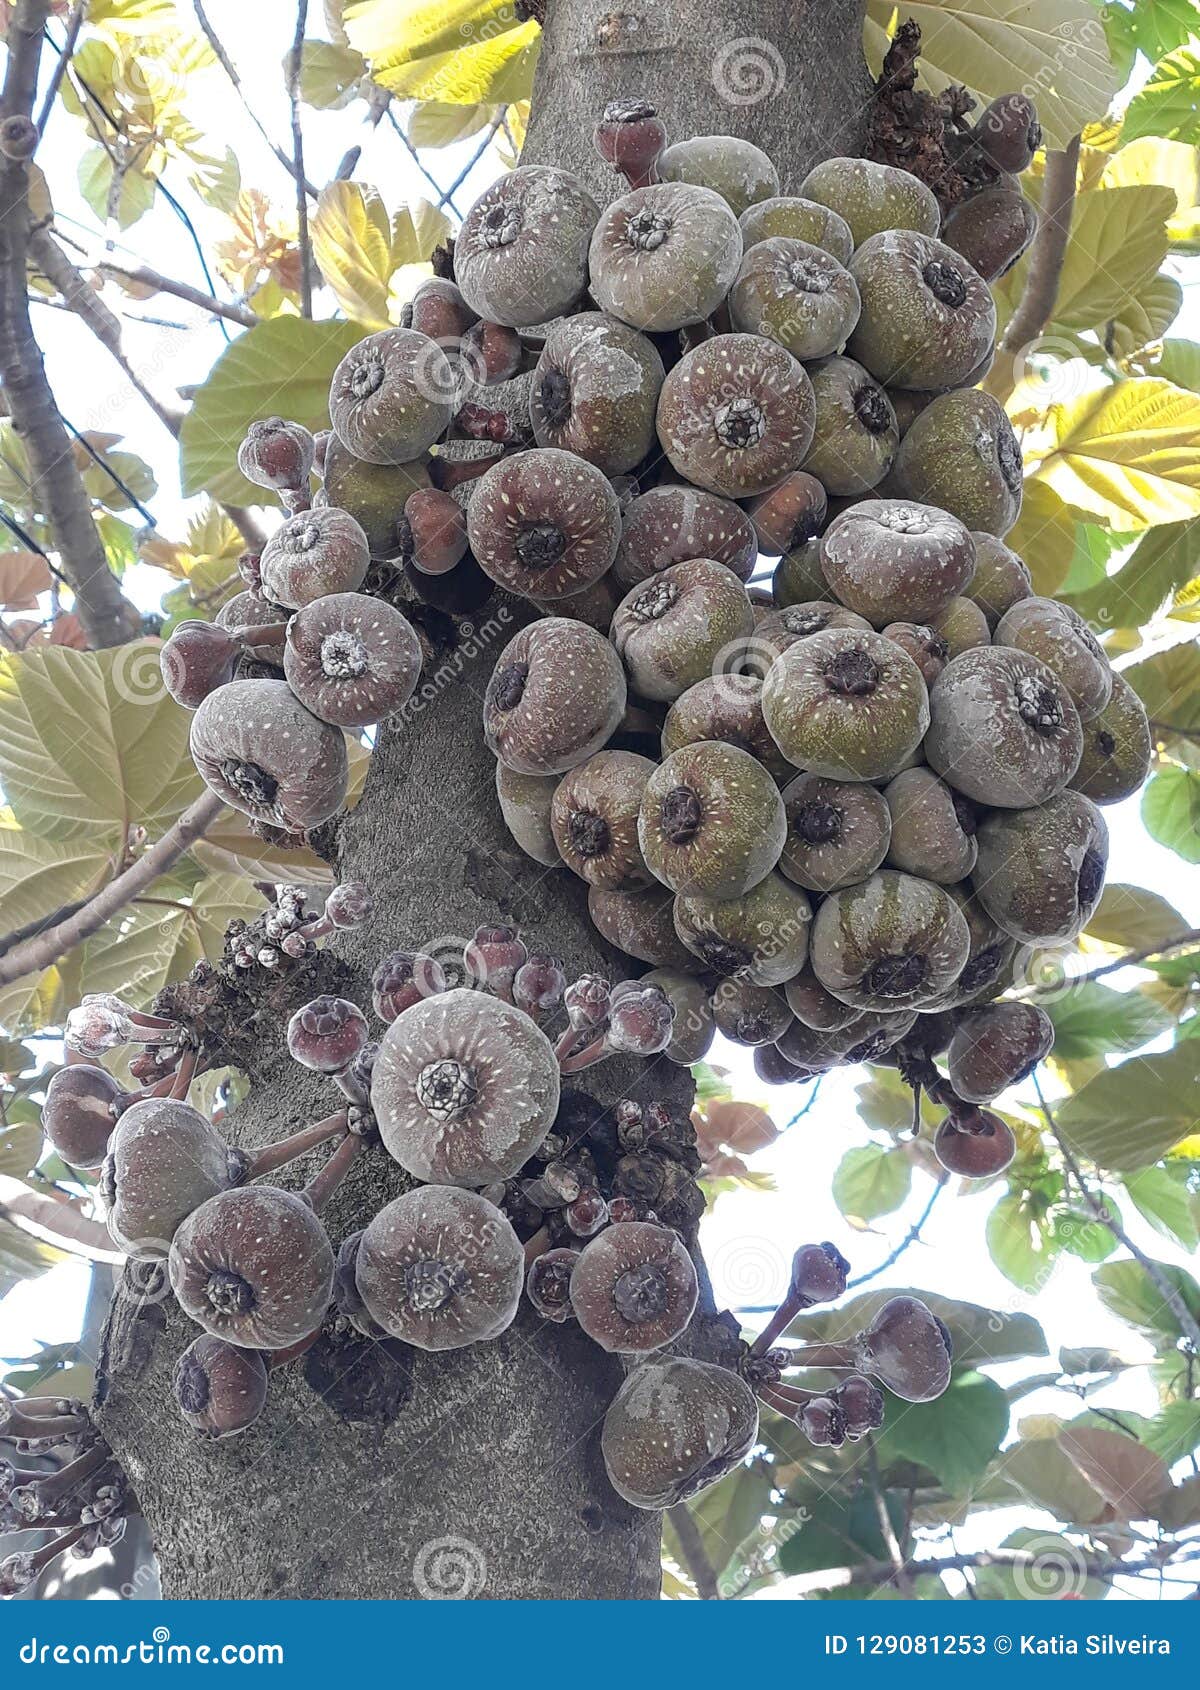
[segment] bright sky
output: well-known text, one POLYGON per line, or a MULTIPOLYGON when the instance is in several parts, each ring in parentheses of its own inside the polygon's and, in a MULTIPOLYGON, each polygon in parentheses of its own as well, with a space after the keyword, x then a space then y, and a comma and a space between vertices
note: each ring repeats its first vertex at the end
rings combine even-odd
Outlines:
MULTIPOLYGON (((854 1085, 864 1077, 860 1071, 826 1077, 815 1109, 752 1164, 775 1179, 776 1193, 723 1195, 702 1234, 718 1298, 732 1306, 765 1303, 783 1293, 791 1253, 800 1242, 830 1237, 862 1272, 887 1255, 925 1204, 931 1184, 918 1172, 906 1207, 861 1237, 852 1233, 832 1202, 830 1180, 844 1151, 869 1139, 855 1112, 854 1085)), ((33 314, 56 396, 74 427, 115 431, 154 468, 160 490, 149 504, 165 537, 181 539, 186 515, 201 505, 180 499, 174 443, 82 325, 71 315, 40 305, 33 314)), ((989 1189, 974 1195, 944 1195, 922 1237, 882 1285, 921 1288, 1008 1310, 1025 1309, 1021 1294, 991 1264, 983 1239, 984 1220, 997 1194, 989 1189)), ((309 178, 325 182, 351 144, 364 148, 355 176, 378 186, 391 210, 429 189, 386 120, 372 131, 359 103, 340 113, 304 113, 309 178)), ((173 402, 176 389, 201 381, 224 343, 220 328, 181 303, 162 295, 133 310, 182 327, 135 323, 125 333, 127 356, 153 390, 173 402)), ((254 7, 254 36, 246 36, 246 0, 209 0, 207 11, 233 53, 250 99, 272 135, 285 142, 288 120, 280 67, 292 31, 288 8, 254 7)), ((77 1337, 88 1269, 74 1262, 17 1288, 0 1304, 0 1355, 9 1359, 30 1354, 37 1344, 77 1337)), ((1099 1307, 1084 1263, 1065 1255, 1028 1309, 1044 1326, 1052 1356, 1062 1344, 1091 1344, 1150 1355, 1137 1337, 1099 1307)), ((198 76, 187 108, 200 128, 235 148, 245 185, 259 187, 280 207, 291 204, 291 181, 245 115, 218 68, 198 76)), ((1148 886, 1168 896, 1192 924, 1200 920, 1200 885, 1181 860, 1147 838, 1134 799, 1104 811, 1113 837, 1109 879, 1148 886)), ((60 111, 38 156, 51 185, 60 229, 77 239, 91 260, 102 255, 106 237, 74 186, 83 126, 60 111)), ((169 208, 161 204, 112 244, 117 260, 139 261, 200 287, 206 285, 191 241, 169 208)), ((753 1074, 748 1053, 724 1044, 709 1059, 731 1071, 738 1095, 766 1103, 781 1127, 805 1101, 806 1088, 763 1089, 753 1074)), ((956 1539, 963 1551, 995 1544, 1018 1525, 1051 1523, 1026 1510, 982 1515, 956 1539)), ((1131 1372, 1094 1400, 1146 1413, 1156 1408, 1149 1376, 1131 1372)), ((1195 261, 1171 265, 1186 289, 1186 304, 1171 333, 1200 339, 1200 291, 1195 261)), ((187 189, 185 168, 172 166, 165 179, 192 211, 204 242, 225 232, 187 189)), ((142 566, 127 576, 127 591, 146 609, 156 608, 167 578, 142 566)), ((1129 1232, 1148 1252, 1164 1260, 1184 1260, 1124 1204, 1129 1232)), ((426 155, 429 168, 442 183, 454 181, 475 143, 426 155)), ((1019 1412, 1073 1414, 1075 1398, 1049 1390, 1024 1400, 1019 1412)), ((498 170, 488 159, 457 198, 461 212, 498 170)), ((1018 1365, 994 1370, 1003 1384, 1034 1367, 1018 1365)), ((334 311, 328 292, 317 299, 317 315, 334 311)))

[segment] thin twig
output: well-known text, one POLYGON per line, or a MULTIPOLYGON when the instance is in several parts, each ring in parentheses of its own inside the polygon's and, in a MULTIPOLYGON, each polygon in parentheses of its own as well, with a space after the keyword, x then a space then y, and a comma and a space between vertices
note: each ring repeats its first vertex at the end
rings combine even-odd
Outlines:
POLYGON ((303 44, 307 18, 308 0, 298 0, 295 30, 291 49, 287 61, 287 88, 289 103, 296 192, 296 206, 300 263, 300 301, 303 318, 312 319, 312 253, 308 217, 307 197, 304 186, 305 178, 303 140, 300 105, 300 77, 303 44))
POLYGON ((880 1533, 892 1565, 897 1586, 907 1594, 912 1594, 912 1583, 903 1552, 887 1507, 887 1500, 883 1485, 873 1436, 868 1434, 866 1446, 866 1462, 880 1533))
POLYGON ((1075 1179, 1085 1201, 1095 1216, 1129 1252, 1144 1270, 1190 1343, 1200 1352, 1200 1324, 1192 1314, 1180 1293, 1171 1283, 1158 1264, 1136 1245, 1104 1200, 1093 1191, 1083 1175, 1078 1162, 1059 1129, 1041 1086, 1039 1073, 1035 1070, 1032 1079, 1039 1106, 1066 1165, 1075 1179))
POLYGON ((0 959, 0 985, 7 985, 24 976, 45 969, 99 929, 164 872, 211 826, 223 809, 221 800, 208 790, 192 803, 153 846, 98 892, 81 910, 16 946, 0 959))
POLYGON ((947 1176, 943 1175, 937 1181, 923 1210, 899 1244, 875 1267, 847 1282, 847 1290, 868 1282, 888 1270, 919 1237, 941 1193, 948 1182, 947 1176))
POLYGON ((65 73, 75 47, 85 16, 88 0, 74 0, 67 22, 63 45, 57 49, 58 55, 41 107, 37 123, 39 136, 44 135, 65 73))
POLYGON ((91 444, 83 433, 64 417, 64 424, 75 441, 79 444, 91 461, 107 475, 118 491, 122 493, 144 518, 147 524, 152 528, 157 528, 156 519, 141 500, 105 459, 91 444))
POLYGON ((165 276, 145 265, 126 267, 105 259, 96 267, 100 274, 141 285, 171 295, 194 305, 215 316, 223 318, 247 328, 256 326, 261 320, 255 312, 245 305, 219 299, 187 284, 165 276))
POLYGON ((439 192, 438 207, 443 208, 453 202, 453 197, 465 183, 468 177, 483 157, 503 120, 504 109, 502 106, 498 115, 489 127, 483 139, 467 163, 447 189, 439 192))
MULTIPOLYGON (((274 155, 291 177, 295 180, 296 169, 295 164, 284 149, 272 140, 266 128, 248 101, 239 75, 223 44, 206 14, 200 0, 193 0, 193 8, 199 25, 223 70, 237 93, 250 119, 274 155)), ((301 179, 304 192, 315 200, 318 190, 306 180, 301 179)))
POLYGON ((444 190, 436 178, 425 165, 421 157, 420 150, 414 146, 403 126, 396 117, 390 102, 386 114, 391 126, 399 138, 417 169, 439 197, 438 203, 443 208, 448 206, 457 216, 462 216, 452 197, 455 188, 444 190))
POLYGON ((677 1536, 685 1565, 693 1580, 699 1597, 703 1600, 720 1600, 720 1592, 715 1572, 699 1529, 691 1512, 686 1503, 678 1503, 668 1508, 665 1513, 677 1536))
MULTIPOLYGON (((0 374, 14 423, 23 439, 41 505, 49 521, 62 569, 75 595, 79 614, 93 647, 113 646, 126 639, 137 618, 109 567, 65 429, 55 403, 31 323, 27 289, 27 264, 31 220, 27 197, 29 175, 26 161, 4 159, 0 168, 0 374)), ((8 58, 0 117, 31 116, 47 15, 46 0, 19 0, 8 31, 8 58)))
MULTIPOLYGON (((1200 928, 1190 928, 1173 939, 1135 950, 1128 951, 1092 970, 1073 979, 1069 983, 1073 989, 1127 967, 1132 967, 1200 943, 1200 928)), ((1045 991, 1060 989, 1059 985, 1046 985, 1045 991)), ((1036 997, 1038 993, 1036 986, 1031 994, 1036 997)))

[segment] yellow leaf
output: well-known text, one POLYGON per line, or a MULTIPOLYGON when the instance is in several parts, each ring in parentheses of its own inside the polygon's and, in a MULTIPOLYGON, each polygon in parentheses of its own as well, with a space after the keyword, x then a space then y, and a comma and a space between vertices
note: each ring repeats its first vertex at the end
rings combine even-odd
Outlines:
POLYGON ((1200 396, 1153 377, 1125 381, 1067 404, 1051 406, 1047 420, 1053 443, 1033 472, 1033 478, 1097 522, 1130 532, 1160 523, 1189 520, 1200 514, 1200 396))
POLYGON ((494 108, 488 105, 463 105, 426 101, 415 106, 408 120, 407 135, 413 147, 435 149, 452 145, 476 134, 494 119, 494 108))
POLYGON ((878 72, 895 17, 912 18, 922 29, 921 67, 925 81, 936 92, 955 82, 963 83, 986 101, 1013 89, 1027 89, 1035 99, 1049 145, 1060 148, 1088 122, 1101 119, 1119 86, 1098 10, 1086 0, 915 0, 896 10, 892 0, 869 0, 864 42, 871 68, 878 72))
POLYGON ((310 225, 314 258, 347 316, 376 330, 389 325, 387 309, 388 285, 394 265, 390 219, 380 196, 373 188, 351 181, 334 181, 322 189, 310 225))
POLYGON ((301 47, 300 94, 304 102, 320 109, 332 110, 344 107, 354 99, 367 68, 360 54, 348 47, 320 40, 306 40, 301 47))
POLYGON ((1024 560, 1031 572, 1035 591, 1042 596, 1052 596, 1066 575, 1075 547, 1075 516, 1051 488, 1036 480, 1026 480, 1021 511, 1016 524, 1006 537, 1006 543, 1024 560))
MULTIPOLYGON (((1154 278, 1169 249, 1166 222, 1174 209, 1174 196, 1169 188, 1146 185, 1094 189, 1077 195, 1051 326, 1077 330, 1098 329, 1116 315, 1154 278)), ((1026 257, 995 288, 999 315, 1006 321, 1023 293, 1028 265, 1026 257)))
POLYGON ((343 20, 350 42, 369 61, 372 78, 401 98, 459 105, 508 103, 528 97, 541 29, 534 21, 519 22, 510 0, 351 0, 344 8, 343 20))
POLYGON ((1116 152, 1105 167, 1103 182, 1111 186, 1154 184, 1169 188, 1175 196, 1175 208, 1168 220, 1168 234, 1173 246, 1187 250, 1196 250, 1200 228, 1200 152, 1196 147, 1158 137, 1144 137, 1127 143, 1116 152))
POLYGON ((427 262, 434 250, 449 238, 450 225, 446 215, 422 197, 417 197, 407 206, 398 211, 394 219, 392 235, 392 261, 398 267, 427 262))

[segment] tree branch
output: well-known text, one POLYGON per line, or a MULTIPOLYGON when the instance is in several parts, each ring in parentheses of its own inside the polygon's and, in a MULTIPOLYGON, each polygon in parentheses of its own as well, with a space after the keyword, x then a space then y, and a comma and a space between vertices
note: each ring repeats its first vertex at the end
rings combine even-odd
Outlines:
POLYGON ((1104 1225, 1142 1267, 1195 1350, 1200 1355, 1200 1324, 1192 1314, 1182 1296, 1162 1271, 1160 1266, 1136 1245, 1101 1197, 1094 1193, 1085 1179, 1077 1160, 1061 1134, 1042 1089, 1039 1076, 1035 1068, 1032 1078, 1041 1111, 1069 1171, 1074 1178, 1085 1201, 1099 1222, 1104 1225))
MULTIPOLYGON (((1185 949, 1200 942, 1200 928, 1193 928, 1185 931, 1173 939, 1143 948, 1128 951, 1069 982, 1072 988, 1088 983, 1125 968, 1135 966, 1155 958, 1167 956, 1177 950, 1185 949)), ((1045 992, 1060 989, 1060 985, 1045 986, 1045 992)), ((1031 995, 1039 995, 1035 986, 1031 995)))
MULTIPOLYGON (((33 252, 40 269, 59 291, 68 307, 76 312, 109 353, 127 379, 173 438, 178 439, 184 414, 168 407, 144 383, 124 354, 119 320, 88 284, 86 279, 48 231, 42 230, 33 237, 33 252)), ((256 519, 244 507, 222 504, 222 508, 237 527, 251 550, 261 550, 266 538, 256 519)), ((184 284, 171 284, 182 291, 184 284)))
POLYGON ((298 0, 295 31, 287 63, 287 82, 292 140, 300 262, 300 291, 301 313, 307 319, 312 319, 312 257, 305 178, 302 125, 300 111, 300 76, 304 35, 307 20, 308 0, 298 0))
POLYGON ((179 816, 165 834, 126 870, 114 878, 81 909, 36 936, 19 943, 0 958, 0 985, 6 985, 28 974, 48 967, 100 928, 165 871, 206 831, 223 809, 222 801, 208 790, 179 816))
POLYGON ((239 75, 223 44, 206 14, 200 0, 193 0, 193 8, 200 27, 226 75, 237 93, 248 115, 273 154, 308 196, 317 198, 317 189, 301 176, 297 179, 295 162, 284 149, 275 143, 248 101, 239 75))
POLYGON ((262 319, 249 307, 233 302, 221 300, 201 290, 163 275, 145 265, 125 267, 106 259, 95 266, 100 274, 151 288, 156 291, 172 295, 209 313, 248 328, 256 326, 262 319))
POLYGON ((124 1254, 115 1247, 106 1225, 84 1213, 78 1199, 34 1192, 15 1179, 0 1176, 0 1220, 5 1220, 22 1232, 78 1256, 115 1263, 123 1262, 124 1254))
POLYGON ((74 50, 86 14, 87 0, 74 0, 67 22, 64 40, 41 106, 37 125, 40 136, 44 134, 64 76, 74 50))
MULTIPOLYGON (((128 639, 138 615, 123 595, 111 570, 93 520, 90 503, 75 465, 70 442, 56 406, 30 319, 26 270, 30 233, 27 161, 6 158, 0 161, 0 373, 13 421, 25 445, 38 495, 51 526, 62 569, 76 598, 78 613, 93 646, 113 646, 128 639)), ((0 118, 32 117, 48 0, 19 0, 8 34, 9 57, 0 104, 0 118)))
POLYGON ((1074 136, 1063 151, 1047 151, 1039 223, 1031 248, 1022 295, 1001 339, 996 362, 983 385, 998 398, 1006 398, 1016 384, 1016 359, 1042 334, 1053 317, 1072 221, 1081 137, 1074 136))
POLYGON ((668 1508, 665 1513, 677 1536, 687 1571, 691 1574, 701 1600, 720 1600, 720 1592, 715 1572, 703 1541, 702 1535, 686 1503, 678 1503, 668 1508))
MULTIPOLYGON (((994 1567, 1037 1570, 1043 1566, 1044 1556, 1032 1550, 997 1548, 922 1559, 907 1558, 902 1569, 909 1576, 939 1575, 943 1572, 994 1567)), ((1114 1557, 1092 1555, 1078 1550, 1078 1570, 1088 1577, 1107 1579, 1117 1576, 1157 1576, 1163 1567, 1170 1564, 1171 1555, 1184 1549, 1184 1545, 1160 1545, 1148 1557, 1138 1561, 1126 1562, 1114 1557)), ((805 1580, 805 1589, 833 1589, 853 1585, 876 1584, 893 1581, 900 1571, 891 1561, 877 1559, 848 1565, 838 1569, 822 1569, 821 1582, 805 1580)))

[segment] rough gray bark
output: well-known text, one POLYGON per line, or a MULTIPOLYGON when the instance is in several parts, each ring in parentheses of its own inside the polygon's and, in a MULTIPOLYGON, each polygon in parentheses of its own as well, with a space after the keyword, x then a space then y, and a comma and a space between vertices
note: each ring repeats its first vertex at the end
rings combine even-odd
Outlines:
POLYGON ((864 0, 661 0, 548 0, 545 30, 523 162, 555 163, 579 173, 602 202, 614 198, 621 183, 595 153, 591 135, 599 112, 609 99, 647 99, 659 110, 671 140, 706 134, 734 134, 762 146, 776 163, 785 192, 794 192, 807 171, 824 157, 861 152, 871 82, 860 50, 864 0))
MULTIPOLYGON (((101 1425, 132 1479, 157 1544, 166 1597, 413 1597, 446 1594, 503 1598, 652 1599, 659 1587, 659 1516, 626 1508, 605 1482, 597 1435, 621 1369, 569 1326, 540 1329, 527 1313, 497 1342, 442 1356, 411 1355, 411 1393, 391 1425, 345 1425, 305 1382, 303 1360, 274 1374, 266 1416, 248 1435, 223 1445, 198 1446, 175 1414, 170 1392, 171 1366, 193 1332, 161 1290, 141 1302, 127 1290, 117 1296, 103 1354, 101 1425)), ((330 948, 345 965, 345 977, 293 984, 295 1001, 331 988, 367 1004, 369 971, 389 948, 459 943, 481 923, 512 918, 575 971, 623 972, 589 926, 581 883, 519 856, 505 832, 494 797, 494 765, 480 738, 479 703, 495 657, 524 614, 510 606, 498 631, 481 612, 473 649, 401 732, 387 734, 375 754, 364 799, 337 831, 336 872, 372 883, 380 904, 374 922, 330 948)), ((760 141, 782 156, 790 180, 818 155, 854 144, 843 123, 863 92, 859 4, 741 7, 740 34, 774 38, 790 65, 786 103, 714 105, 707 49, 701 66, 694 47, 729 35, 728 19, 713 0, 647 10, 648 23, 677 17, 672 47, 652 43, 643 61, 602 53, 582 68, 576 51, 601 9, 591 0, 553 0, 529 145, 535 158, 554 157, 592 174, 590 125, 605 100, 647 87, 676 133, 729 129, 760 141)), ((292 1002, 282 1001, 242 1035, 255 1089, 228 1125, 239 1145, 260 1145, 328 1112, 330 1089, 281 1057, 283 1023, 292 1002)), ((405 1186, 401 1171, 378 1148, 360 1160, 325 1216, 336 1243, 405 1186)), ((583 1078, 598 1096, 659 1096, 685 1110, 691 1101, 688 1075, 661 1061, 636 1065, 606 1064, 583 1078)), ((405 1382, 379 1367, 376 1387, 405 1382)))

